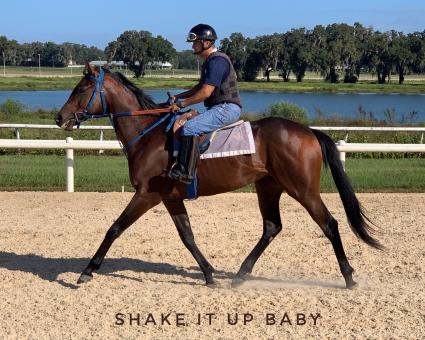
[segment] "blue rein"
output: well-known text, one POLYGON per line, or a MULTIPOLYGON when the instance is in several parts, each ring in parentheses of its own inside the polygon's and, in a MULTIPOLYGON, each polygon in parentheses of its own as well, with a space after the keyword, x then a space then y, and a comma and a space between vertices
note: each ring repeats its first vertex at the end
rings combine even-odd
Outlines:
MULTIPOLYGON (((92 94, 86 107, 83 111, 75 114, 76 123, 78 128, 80 127, 81 123, 90 119, 95 119, 100 118, 109 117, 112 125, 112 126, 116 132, 115 127, 113 120, 113 118, 135 116, 130 112, 107 113, 106 108, 106 103, 104 95, 103 84, 105 74, 103 69, 101 69, 98 77, 92 76, 91 79, 96 80, 96 84, 92 94), (89 114, 88 110, 90 109, 96 96, 98 91, 100 92, 101 99, 103 110, 103 114, 89 114), (77 117, 81 114, 81 118, 77 117)), ((168 112, 166 115, 151 125, 142 130, 139 134, 131 139, 124 148, 125 152, 129 150, 132 146, 147 134, 165 121, 171 116, 170 121, 165 130, 166 133, 170 130, 176 119, 177 113, 168 112)))

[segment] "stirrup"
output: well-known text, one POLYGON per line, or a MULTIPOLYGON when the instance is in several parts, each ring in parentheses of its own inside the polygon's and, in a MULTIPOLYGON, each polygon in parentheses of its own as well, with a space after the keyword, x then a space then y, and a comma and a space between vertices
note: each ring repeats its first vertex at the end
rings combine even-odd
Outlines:
POLYGON ((193 180, 190 175, 184 168, 184 166, 183 166, 177 162, 171 166, 169 173, 168 171, 168 177, 169 177, 174 180, 187 184, 190 184, 193 180), (176 169, 175 170, 176 166, 180 166, 181 167, 183 171, 176 169))

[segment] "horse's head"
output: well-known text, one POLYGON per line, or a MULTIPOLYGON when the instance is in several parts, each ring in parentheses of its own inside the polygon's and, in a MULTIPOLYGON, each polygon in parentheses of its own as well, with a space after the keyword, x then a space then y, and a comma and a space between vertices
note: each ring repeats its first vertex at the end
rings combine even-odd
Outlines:
POLYGON ((87 113, 95 115, 106 111, 106 103, 104 99, 103 90, 105 77, 106 75, 103 70, 98 71, 93 67, 86 63, 84 71, 84 76, 73 90, 67 101, 57 114, 55 118, 56 124, 62 128, 69 131, 72 130, 74 125, 80 122, 87 113))
POLYGON ((62 128, 70 131, 75 124, 79 124, 83 121, 95 117, 99 118, 106 115, 112 116, 116 113, 122 111, 132 111, 142 109, 152 109, 160 107, 169 106, 164 104, 157 104, 147 95, 119 72, 112 73, 107 70, 101 69, 98 71, 87 63, 85 64, 84 76, 73 90, 67 101, 55 117, 56 124, 62 128), (106 107, 108 102, 108 113, 106 107))

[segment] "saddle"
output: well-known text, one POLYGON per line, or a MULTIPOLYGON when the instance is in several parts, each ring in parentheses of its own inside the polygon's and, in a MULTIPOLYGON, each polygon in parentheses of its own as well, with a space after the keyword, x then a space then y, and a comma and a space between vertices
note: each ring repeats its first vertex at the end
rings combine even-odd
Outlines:
MULTIPOLYGON (((241 120, 208 133, 199 136, 199 145, 200 159, 204 159, 222 157, 251 154, 255 153, 255 144, 250 123, 241 120)), ((185 123, 199 113, 193 110, 191 110, 181 114, 176 120, 173 126, 174 139, 173 140, 173 156, 176 157, 180 148, 180 129, 185 123)), ((193 200, 198 197, 197 191, 198 179, 195 171, 194 179, 191 184, 186 185, 186 189, 187 199, 193 200)))
MULTIPOLYGON (((218 131, 229 129, 244 123, 243 119, 208 133, 203 134, 199 136, 199 149, 201 155, 207 150, 218 131)), ((180 130, 184 125, 187 121, 195 117, 200 114, 195 110, 190 110, 181 114, 176 120, 173 125, 173 131, 175 141, 180 141, 180 130)), ((173 156, 177 156, 178 150, 174 150, 173 156)))

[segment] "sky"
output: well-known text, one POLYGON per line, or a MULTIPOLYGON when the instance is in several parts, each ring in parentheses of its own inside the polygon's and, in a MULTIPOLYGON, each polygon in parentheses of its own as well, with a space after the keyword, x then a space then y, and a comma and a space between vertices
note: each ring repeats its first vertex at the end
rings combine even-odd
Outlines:
POLYGON ((356 21, 367 27, 372 26, 375 30, 388 31, 392 29, 407 33, 425 30, 425 0, 358 0, 352 1, 336 0, 271 0, 267 1, 247 0, 187 0, 136 1, 122 0, 116 1, 102 0, 71 0, 67 1, 53 0, 17 0, 13 1, 2 1, 0 8, 0 35, 22 43, 39 41, 44 42, 51 41, 59 44, 68 42, 95 46, 103 50, 109 42, 116 40, 125 30, 143 30, 151 32, 155 36, 160 35, 170 41, 178 51, 190 48, 190 44, 185 42, 186 36, 191 27, 199 23, 208 23, 216 29, 219 39, 227 37, 234 32, 241 32, 246 38, 276 33, 283 33, 294 28, 304 27, 310 29, 317 25, 326 25, 334 23, 346 23, 352 26, 356 21))

